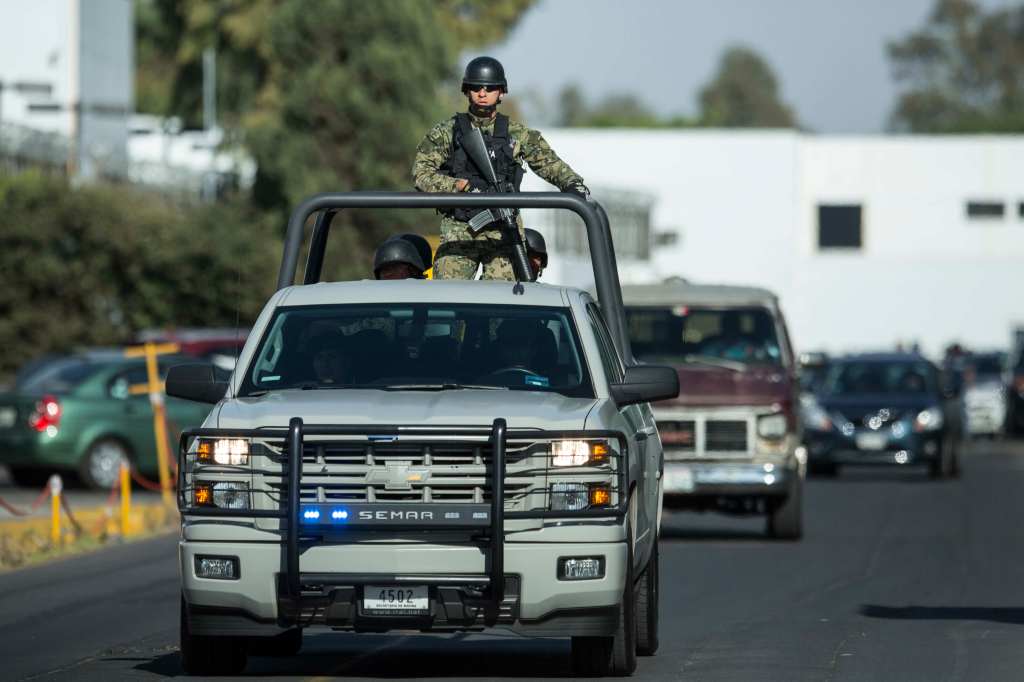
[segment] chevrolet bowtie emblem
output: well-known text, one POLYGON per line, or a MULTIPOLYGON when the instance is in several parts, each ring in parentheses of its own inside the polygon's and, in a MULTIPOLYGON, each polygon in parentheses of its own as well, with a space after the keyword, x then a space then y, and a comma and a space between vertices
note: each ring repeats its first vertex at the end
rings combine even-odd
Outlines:
POLYGON ((388 462, 383 469, 379 468, 374 468, 366 474, 366 485, 379 485, 383 483, 386 490, 410 490, 413 483, 424 483, 430 478, 429 468, 424 466, 413 466, 408 462, 388 462))

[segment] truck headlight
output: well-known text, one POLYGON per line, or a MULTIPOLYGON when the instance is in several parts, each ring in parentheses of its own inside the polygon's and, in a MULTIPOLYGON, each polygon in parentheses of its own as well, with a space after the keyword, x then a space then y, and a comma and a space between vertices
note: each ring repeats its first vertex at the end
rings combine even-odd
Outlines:
POLYGON ((223 481, 214 483, 205 482, 195 484, 193 491, 193 501, 195 506, 214 507, 226 509, 245 510, 250 509, 249 496, 249 487, 245 482, 223 481))
POLYGON ((582 466, 590 464, 599 464, 608 461, 610 450, 607 441, 565 440, 556 440, 551 442, 551 462, 554 467, 582 466))
POLYGON ((589 492, 587 484, 581 483, 557 482, 551 485, 550 500, 550 510, 555 511, 579 511, 587 508, 589 501, 589 492))
POLYGON ((553 511, 579 511, 590 508, 608 507, 612 505, 612 490, 610 485, 602 483, 555 482, 551 487, 549 508, 553 511))
POLYGON ((249 509, 249 489, 247 484, 242 482, 218 482, 213 485, 212 497, 214 505, 219 508, 229 509, 244 510, 249 509))
POLYGON ((757 422, 757 432, 760 437, 767 439, 775 440, 783 438, 787 432, 787 420, 785 414, 777 413, 760 417, 757 422))
POLYGON ((932 431, 940 429, 943 425, 944 421, 943 414, 940 408, 936 407, 931 407, 919 412, 914 421, 914 430, 919 432, 924 431, 932 431))
POLYGON ((200 439, 196 451, 197 461, 201 464, 244 465, 249 463, 250 447, 249 439, 238 439, 220 438, 218 439, 200 439))

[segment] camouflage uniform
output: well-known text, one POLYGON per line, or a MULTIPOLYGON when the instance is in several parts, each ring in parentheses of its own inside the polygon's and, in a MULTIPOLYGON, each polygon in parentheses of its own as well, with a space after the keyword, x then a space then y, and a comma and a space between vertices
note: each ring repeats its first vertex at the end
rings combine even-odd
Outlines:
MULTIPOLYGON (((434 277, 440 279, 473 279, 479 264, 483 265, 482 279, 514 281, 515 277, 508 246, 504 241, 501 231, 495 227, 482 230, 474 236, 466 223, 444 215, 440 225, 441 243, 435 258, 434 277)), ((509 134, 513 141, 513 156, 518 163, 524 162, 540 177, 562 190, 584 183, 582 178, 557 156, 540 133, 514 121, 509 121, 509 134)), ((415 186, 422 192, 457 192, 456 179, 439 171, 449 157, 452 147, 454 119, 450 118, 435 125, 427 134, 418 146, 412 170, 415 186)), ((493 132, 494 118, 479 118, 470 113, 471 124, 488 134, 493 132)))

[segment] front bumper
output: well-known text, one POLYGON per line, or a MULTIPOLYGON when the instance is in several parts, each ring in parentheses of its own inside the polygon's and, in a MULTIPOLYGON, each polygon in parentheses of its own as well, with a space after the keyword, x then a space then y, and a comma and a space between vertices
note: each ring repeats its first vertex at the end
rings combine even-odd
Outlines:
POLYGON ((486 596, 485 552, 473 545, 380 544, 316 545, 304 549, 302 556, 301 590, 297 598, 289 595, 280 569, 283 551, 279 544, 243 542, 199 542, 184 540, 179 545, 180 571, 192 632, 199 635, 271 636, 294 624, 373 632, 400 629, 455 631, 498 627, 548 636, 613 635, 625 577, 627 550, 625 542, 573 543, 504 543, 504 596, 496 612, 486 596), (366 585, 429 585, 430 613, 420 616, 373 616, 362 612, 362 587, 366 585), (557 579, 558 559, 567 556, 604 556, 605 574, 601 579, 567 581, 557 579), (233 580, 198 578, 195 572, 195 555, 238 557, 239 579, 233 580), (359 573, 338 573, 341 567, 358 567, 359 573))
POLYGON ((943 436, 943 431, 919 433, 911 432, 898 438, 886 432, 858 429, 848 435, 835 431, 826 432, 814 431, 804 432, 809 464, 823 464, 864 465, 887 464, 908 465, 929 463, 940 458, 943 436))
POLYGON ((694 495, 703 496, 783 496, 787 494, 794 479, 799 475, 796 469, 768 462, 665 462, 664 489, 666 497, 694 495))

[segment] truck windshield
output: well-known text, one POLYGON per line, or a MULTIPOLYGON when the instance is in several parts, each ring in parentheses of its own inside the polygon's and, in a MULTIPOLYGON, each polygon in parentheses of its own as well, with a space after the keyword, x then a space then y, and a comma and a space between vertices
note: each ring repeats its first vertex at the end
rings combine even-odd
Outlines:
POLYGON ((751 364, 782 365, 783 360, 772 314, 765 308, 725 308, 721 309, 678 306, 670 308, 627 308, 626 314, 633 353, 641 361, 674 364, 703 364, 733 367, 751 364))
POLYGON ((385 390, 455 390, 469 388, 555 392, 572 397, 595 397, 582 355, 578 335, 566 309, 537 307, 458 304, 375 304, 311 306, 278 309, 245 375, 240 394, 245 396, 286 389, 328 389, 369 388, 385 390))

